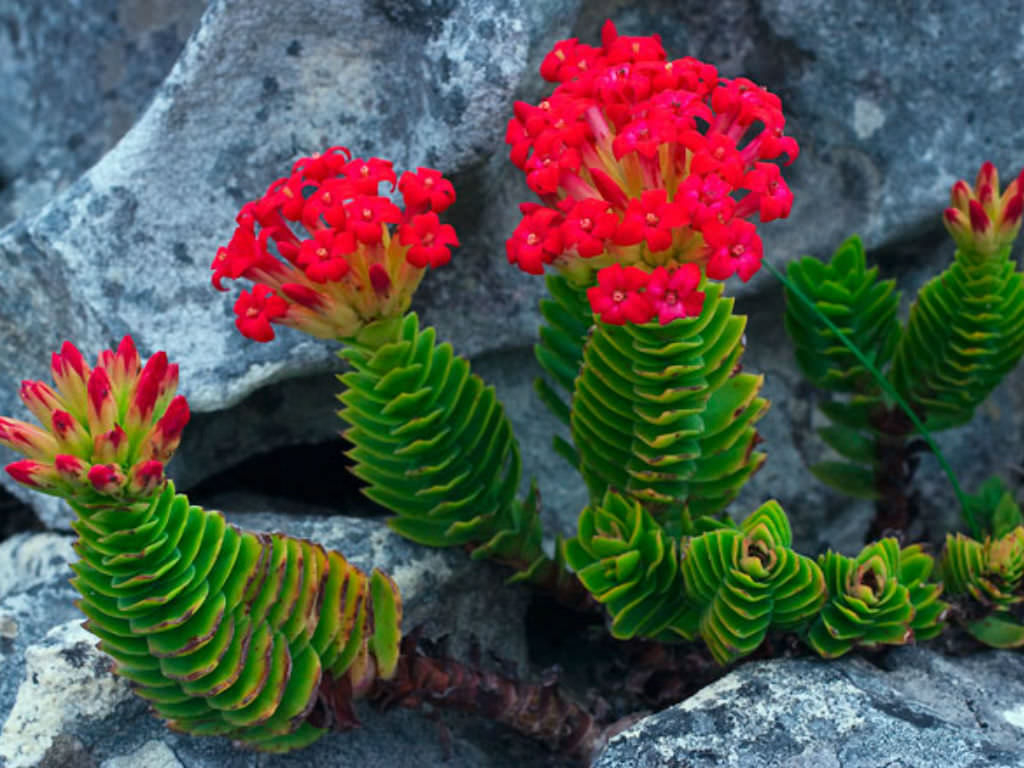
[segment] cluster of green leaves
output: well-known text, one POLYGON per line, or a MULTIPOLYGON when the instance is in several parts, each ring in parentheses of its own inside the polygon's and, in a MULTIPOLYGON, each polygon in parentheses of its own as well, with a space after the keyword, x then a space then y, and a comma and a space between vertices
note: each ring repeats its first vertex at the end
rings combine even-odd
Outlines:
POLYGON ((400 650, 401 599, 394 583, 378 570, 367 576, 338 554, 311 542, 277 534, 255 534, 227 524, 222 515, 193 506, 168 483, 151 502, 132 505, 76 506, 79 561, 72 566, 87 629, 100 638, 99 648, 115 659, 115 668, 172 728, 199 735, 227 735, 251 747, 270 752, 288 751, 311 743, 326 731, 305 719, 316 704, 322 679, 346 680, 353 690, 394 674, 400 650))
POLYGON ((920 289, 905 327, 898 320, 899 295, 892 280, 878 280, 878 267, 868 269, 861 240, 852 236, 825 264, 809 256, 789 264, 785 324, 794 344, 797 360, 805 375, 818 387, 841 395, 820 405, 833 424, 820 430, 821 436, 844 460, 822 462, 811 467, 812 473, 831 486, 850 495, 877 499, 893 468, 885 460, 906 437, 960 425, 970 420, 976 408, 1018 362, 1024 350, 1024 278, 1015 268, 1008 245, 989 255, 959 249, 951 266, 920 289))
POLYGON ((942 586, 929 580, 935 562, 916 545, 901 549, 893 538, 867 546, 855 559, 829 551, 815 561, 793 551, 790 522, 774 500, 763 505, 736 526, 728 521, 695 536, 673 537, 636 501, 609 492, 600 505, 588 507, 581 515, 578 536, 567 543, 566 557, 585 586, 609 612, 611 634, 624 639, 638 636, 661 641, 701 638, 719 663, 725 664, 756 651, 770 630, 795 632, 822 657, 838 657, 856 646, 872 647, 934 637, 941 631, 946 605, 938 599, 942 586))
POLYGON ((947 535, 942 565, 942 574, 947 594, 968 602, 964 626, 976 639, 990 646, 1005 648, 1024 647, 1024 519, 1010 492, 997 477, 986 482, 979 493, 969 499, 991 534, 981 542, 960 533, 947 535))

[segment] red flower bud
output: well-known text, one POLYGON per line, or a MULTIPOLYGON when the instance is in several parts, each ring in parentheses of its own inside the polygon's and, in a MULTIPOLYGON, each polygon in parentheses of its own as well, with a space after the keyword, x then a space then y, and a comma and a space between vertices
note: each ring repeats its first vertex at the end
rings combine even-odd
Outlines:
POLYGON ((54 390, 42 382, 36 381, 22 381, 19 391, 19 396, 23 402, 40 423, 46 424, 49 420, 51 411, 66 407, 61 399, 54 390))
POLYGON ((87 479, 96 492, 105 495, 113 495, 118 494, 124 484, 125 478, 124 474, 114 465, 93 465, 87 473, 87 479))
POLYGON ((47 492, 51 492, 57 488, 58 477, 54 468, 41 462, 29 459, 25 459, 8 464, 5 468, 9 475, 16 481, 33 489, 47 492))
POLYGON ((141 461, 130 469, 129 489, 133 495, 141 497, 148 497, 159 487, 164 483, 164 464, 156 460, 141 461))
POLYGON ((94 434, 110 429, 114 423, 117 416, 117 405, 113 396, 111 382, 106 369, 97 366, 90 374, 87 385, 88 399, 88 419, 90 432, 94 434))
POLYGON ((369 279, 374 292, 379 296, 387 296, 390 291, 392 283, 385 267, 380 264, 372 264, 369 270, 369 279))
POLYGON ((983 235, 987 234, 992 225, 988 215, 978 200, 972 199, 969 203, 969 214, 972 230, 977 235, 983 235))
POLYGON ((61 478, 66 484, 75 485, 80 484, 88 479, 87 474, 89 465, 81 459, 75 456, 67 454, 59 454, 55 457, 54 466, 61 478))
POLYGON ((281 286, 281 291, 287 298, 296 303, 307 308, 315 311, 325 306, 328 303, 322 295, 307 286, 296 283, 286 283, 281 286))
POLYGON ((0 417, 0 443, 20 453, 34 459, 50 459, 56 453, 57 443, 53 436, 47 432, 33 425, 17 420, 0 417))

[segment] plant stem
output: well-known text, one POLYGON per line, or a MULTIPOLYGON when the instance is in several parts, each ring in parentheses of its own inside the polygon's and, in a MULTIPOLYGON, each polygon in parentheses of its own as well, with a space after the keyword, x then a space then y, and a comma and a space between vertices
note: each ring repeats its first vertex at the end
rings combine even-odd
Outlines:
POLYGON ((764 266, 793 294, 806 304, 810 309, 837 337, 872 374, 882 389, 906 414, 920 435, 925 441, 947 476, 960 506, 962 514, 973 537, 980 538, 982 534, 972 512, 969 508, 965 496, 951 467, 935 441, 918 416, 883 375, 853 342, 825 315, 816 306, 802 291, 769 262, 763 261, 764 266))
MULTIPOLYGON (((589 765, 614 733, 631 723, 599 725, 596 717, 585 708, 560 692, 555 681, 528 683, 499 673, 486 671, 433 653, 415 631, 403 638, 399 662, 391 680, 377 679, 365 697, 381 708, 401 707, 414 709, 428 703, 432 708, 455 710, 481 716, 502 724, 584 765, 589 765)), ((324 706, 315 715, 319 724, 347 728, 358 725, 351 706, 353 694, 346 677, 339 680, 325 679, 321 686, 320 699, 324 706)))

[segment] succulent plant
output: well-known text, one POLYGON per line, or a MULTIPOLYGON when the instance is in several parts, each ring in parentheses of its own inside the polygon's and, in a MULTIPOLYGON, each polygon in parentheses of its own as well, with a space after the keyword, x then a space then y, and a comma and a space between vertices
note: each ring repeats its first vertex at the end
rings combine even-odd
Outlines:
POLYGON ((856 646, 871 648, 882 644, 901 645, 918 638, 926 639, 939 633, 947 605, 939 600, 941 585, 927 582, 935 562, 916 545, 901 550, 895 538, 889 537, 866 546, 855 559, 830 551, 820 556, 818 561, 825 576, 829 598, 807 634, 808 644, 823 657, 830 658, 841 656, 856 646))
POLYGON ((1024 525, 1010 530, 998 538, 987 537, 982 543, 960 533, 948 535, 942 565, 943 577, 948 595, 974 598, 978 606, 970 614, 982 613, 980 618, 970 618, 964 623, 967 630, 980 641, 994 647, 1007 648, 1024 647, 1024 571, 1024 525))
MULTIPOLYGON (((606 608, 611 617, 610 632, 615 638, 626 639, 638 636, 654 639, 677 639, 679 617, 688 606, 679 565, 678 544, 638 502, 609 491, 600 505, 590 505, 580 514, 577 536, 566 542, 566 559, 588 591, 606 608)), ((683 635, 690 640, 694 635, 683 635)))
POLYGON ((687 595, 691 606, 682 617, 678 631, 685 636, 699 633, 718 663, 725 664, 754 651, 763 641, 769 629, 794 630, 817 613, 825 599, 825 583, 820 568, 810 559, 791 550, 792 536, 788 520, 777 502, 769 501, 750 514, 740 525, 738 530, 725 528, 705 533, 691 539, 684 549, 681 567, 687 595))

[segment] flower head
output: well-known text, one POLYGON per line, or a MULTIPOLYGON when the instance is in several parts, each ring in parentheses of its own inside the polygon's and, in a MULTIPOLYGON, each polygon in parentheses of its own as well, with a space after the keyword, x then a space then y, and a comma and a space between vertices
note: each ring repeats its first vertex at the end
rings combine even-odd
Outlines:
POLYGON ((225 290, 222 281, 244 278, 255 283, 251 291, 241 293, 235 305, 236 325, 244 336, 263 343, 274 339, 274 324, 293 327, 323 338, 348 338, 373 321, 402 315, 406 310, 427 266, 441 266, 450 259, 450 248, 459 244, 452 226, 440 223, 436 214, 448 208, 455 199, 454 188, 438 171, 424 167, 397 178, 389 160, 353 158, 345 147, 334 147, 319 155, 303 158, 293 164, 291 174, 273 182, 262 197, 245 204, 237 216, 237 227, 228 245, 219 249, 212 264, 214 288, 225 290), (404 211, 380 193, 382 183, 398 189, 406 203, 404 211))
POLYGON ((1000 194, 998 172, 992 163, 986 161, 979 171, 973 188, 964 180, 957 181, 951 189, 951 207, 944 211, 944 223, 960 249, 989 257, 1011 244, 1019 233, 1024 212, 1024 169, 1000 194))
POLYGON ((158 352, 142 365, 132 338, 126 335, 116 350, 101 351, 95 367, 90 368, 77 348, 67 342, 52 357, 53 387, 39 381, 22 381, 19 395, 40 426, 9 418, 0 418, 0 443, 27 457, 8 465, 6 469, 15 480, 34 489, 87 504, 112 498, 129 502, 148 498, 164 483, 164 467, 178 445, 191 413, 184 397, 175 393, 178 381, 178 365, 168 363, 166 353, 158 352))
POLYGON ((518 102, 506 133, 511 158, 544 205, 523 206, 523 220, 506 244, 510 261, 529 273, 540 274, 550 264, 573 281, 592 284, 594 273, 616 263, 649 271, 694 263, 709 278, 724 280, 736 273, 746 281, 760 268, 762 245, 750 217, 768 221, 789 215, 793 198, 774 161, 786 155, 788 163, 799 154, 796 142, 782 133, 785 125, 780 99, 749 80, 720 78, 714 67, 689 57, 670 61, 658 37, 622 37, 609 21, 603 29, 601 47, 591 47, 573 39, 559 42, 543 61, 540 74, 557 85, 552 94, 536 105, 518 102))

